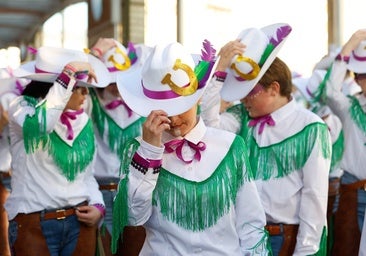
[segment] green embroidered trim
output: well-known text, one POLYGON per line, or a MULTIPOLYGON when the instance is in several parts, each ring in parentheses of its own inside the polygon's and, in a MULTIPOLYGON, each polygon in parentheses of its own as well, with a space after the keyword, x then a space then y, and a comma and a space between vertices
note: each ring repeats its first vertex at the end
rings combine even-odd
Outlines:
POLYGON ((270 236, 268 231, 264 228, 262 228, 254 227, 253 225, 249 224, 247 225, 249 225, 263 233, 262 237, 258 242, 257 244, 250 248, 248 249, 252 251, 252 254, 250 255, 260 255, 264 254, 261 252, 268 252, 268 255, 272 255, 272 248, 269 239, 270 236))
POLYGON ((34 153, 38 148, 43 147, 47 144, 49 138, 46 132, 46 102, 43 102, 40 106, 36 106, 38 102, 34 97, 24 96, 24 100, 21 104, 25 103, 29 106, 35 108, 35 112, 33 116, 28 115, 25 119, 23 126, 23 134, 25 149, 26 153, 34 153))
POLYGON ((331 157, 331 148, 329 134, 327 126, 322 123, 313 123, 306 126, 303 130, 292 136, 287 138, 281 142, 265 147, 259 147, 253 136, 250 136, 247 142, 250 152, 249 160, 250 160, 252 170, 256 179, 267 180, 273 178, 280 178, 288 175, 294 171, 302 168, 306 162, 312 151, 315 144, 319 144, 321 148, 320 151, 323 157, 327 159, 331 157))
POLYGON ((74 181, 78 173, 82 173, 85 169, 92 161, 94 156, 95 150, 95 139, 91 120, 89 118, 88 122, 80 133, 74 141, 72 147, 71 147, 60 138, 56 132, 53 132, 48 135, 50 139, 47 148, 48 151, 53 158, 57 166, 61 169, 64 176, 70 181, 74 181))
POLYGON ((350 98, 351 104, 349 111, 350 114, 352 119, 364 134, 366 135, 366 114, 363 110, 356 97, 352 96, 347 96, 350 98))
POLYGON ((341 131, 336 141, 333 143, 332 148, 331 167, 331 172, 338 166, 342 158, 344 150, 344 135, 343 131, 341 131))
POLYGON ((157 205, 159 200, 161 213, 166 219, 175 223, 181 227, 193 231, 200 231, 212 226, 223 216, 229 211, 231 204, 235 204, 237 193, 241 185, 246 181, 252 180, 252 176, 247 155, 246 145, 241 137, 236 136, 228 152, 224 159, 210 177, 204 181, 200 182, 189 181, 177 176, 162 168, 153 194, 153 205, 157 205))
POLYGON ((326 227, 324 227, 322 233, 320 242, 319 246, 319 250, 314 254, 312 255, 317 256, 326 256, 327 254, 327 231, 326 227))
POLYGON ((122 153, 122 158, 120 172, 121 180, 120 180, 117 193, 113 203, 113 217, 112 234, 111 249, 113 254, 117 253, 118 240, 123 231, 125 226, 127 226, 128 222, 128 193, 127 186, 128 180, 129 166, 132 160, 132 158, 138 147, 139 143, 134 139, 132 139, 127 142, 125 147, 122 153))
MULTIPOLYGON (((45 102, 35 108, 35 114, 31 117, 27 115, 23 127, 23 134, 26 153, 33 153, 39 149, 49 152, 56 164, 61 170, 63 175, 70 181, 74 181, 77 174, 83 172, 93 159, 95 151, 95 143, 91 120, 89 120, 87 124, 83 129, 79 135, 74 141, 72 148, 58 136, 56 132, 53 132, 49 134, 46 131, 46 102, 45 102), (40 123, 39 120, 43 120, 40 123)), ((31 97, 25 97, 27 104, 33 107, 37 105, 37 100, 31 97)))
POLYGON ((117 125, 113 119, 108 115, 100 105, 100 104, 95 91, 90 89, 90 94, 93 102, 92 117, 95 125, 102 139, 104 134, 105 125, 107 122, 108 132, 108 146, 111 151, 121 155, 126 143, 129 139, 134 138, 141 135, 141 127, 146 118, 141 117, 133 123, 124 129, 117 125))

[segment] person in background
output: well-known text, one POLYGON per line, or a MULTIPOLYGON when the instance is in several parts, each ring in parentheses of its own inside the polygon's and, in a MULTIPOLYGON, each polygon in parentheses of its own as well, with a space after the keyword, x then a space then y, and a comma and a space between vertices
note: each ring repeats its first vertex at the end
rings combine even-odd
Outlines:
POLYGON ((325 85, 327 71, 319 69, 320 70, 314 70, 311 76, 301 82, 297 81, 299 79, 293 79, 293 82, 301 93, 308 103, 308 108, 324 120, 328 127, 332 142, 332 151, 331 166, 329 176, 328 202, 327 211, 328 237, 327 251, 328 251, 327 255, 331 255, 331 253, 334 241, 334 217, 338 207, 339 197, 340 178, 343 174, 343 170, 340 166, 344 151, 344 139, 343 126, 341 121, 331 110, 326 104, 326 100, 317 95, 320 88, 325 85))
MULTIPOLYGON (((103 88, 90 89, 90 99, 89 108, 87 111, 91 115, 95 130, 97 144, 97 154, 94 169, 94 174, 101 190, 106 207, 106 213, 101 234, 105 255, 112 255, 111 250, 111 242, 113 211, 113 201, 117 192, 117 188, 120 178, 120 167, 122 151, 128 141, 131 139, 141 135, 141 129, 144 118, 138 115, 129 108, 123 100, 117 88, 116 81, 117 74, 122 77, 126 73, 132 73, 136 76, 140 76, 142 65, 144 60, 149 52, 149 48, 142 45, 135 46, 130 42, 127 49, 121 44, 113 38, 100 38, 91 49, 91 53, 103 61, 108 69, 111 77, 109 85, 103 88)), ((119 247, 119 251, 115 254, 131 256, 138 255, 144 241, 145 235, 145 229, 141 226, 136 227, 126 227, 123 234, 123 242, 119 247)))
POLYGON ((267 235, 264 229, 265 217, 252 176, 245 144, 242 138, 232 133, 206 126, 201 118, 197 115, 199 100, 214 69, 215 59, 215 50, 209 41, 204 40, 200 62, 196 66, 192 57, 181 44, 175 42, 167 45, 157 45, 144 64, 142 72, 142 79, 136 81, 131 78, 117 79, 118 89, 131 109, 142 116, 146 116, 141 137, 136 138, 124 152, 126 156, 121 166, 124 176, 121 180, 114 206, 114 241, 118 238, 125 225, 145 225, 146 237, 140 255, 159 255, 164 256, 201 254, 213 256, 256 255, 269 255, 267 235))
POLYGON ((15 78, 12 73, 12 69, 9 67, 0 70, 0 208, 0 255, 6 256, 10 256, 10 251, 8 239, 8 219, 6 211, 4 207, 7 198, 11 190, 11 157, 9 139, 9 129, 8 124, 9 120, 8 113, 8 109, 11 101, 21 94, 29 80, 15 78))
POLYGON ((328 180, 331 152, 331 141, 327 126, 321 118, 307 109, 298 105, 292 97, 293 88, 291 71, 288 67, 277 55, 291 31, 291 27, 285 23, 277 23, 261 28, 249 28, 242 31, 236 40, 229 42, 222 47, 219 53, 219 61, 213 77, 201 100, 201 116, 207 125, 231 131, 241 135, 248 145, 250 162, 261 201, 265 211, 267 224, 266 228, 269 233, 271 246, 273 255, 326 255, 327 229, 326 212, 327 208, 328 180), (218 107, 220 98, 230 101, 240 100, 241 103, 230 108, 220 115, 218 107))
POLYGON ((97 227, 101 223, 105 209, 103 199, 97 183, 94 177, 92 168, 95 157, 95 141, 91 122, 87 114, 83 110, 83 104, 88 92, 88 87, 95 86, 106 86, 109 81, 108 72, 103 63, 93 57, 82 52, 62 48, 40 47, 37 51, 36 60, 24 64, 18 69, 14 70, 14 76, 23 77, 31 80, 20 96, 13 100, 8 110, 9 118, 10 145, 12 161, 12 169, 11 192, 5 204, 9 219, 9 239, 12 255, 95 255, 97 227))
POLYGON ((366 193, 364 189, 366 185, 366 173, 364 167, 366 164, 366 148, 365 146, 366 140, 366 60, 366 29, 360 29, 355 31, 348 41, 344 44, 328 72, 326 81, 316 94, 325 99, 327 104, 331 109, 340 119, 343 125, 344 139, 344 153, 340 164, 344 172, 341 179, 339 206, 334 218, 334 243, 332 255, 357 255, 359 251, 360 237, 364 219, 366 202, 366 193), (348 69, 354 74, 354 78, 360 88, 360 92, 353 95, 345 95, 342 91, 342 85, 348 69))

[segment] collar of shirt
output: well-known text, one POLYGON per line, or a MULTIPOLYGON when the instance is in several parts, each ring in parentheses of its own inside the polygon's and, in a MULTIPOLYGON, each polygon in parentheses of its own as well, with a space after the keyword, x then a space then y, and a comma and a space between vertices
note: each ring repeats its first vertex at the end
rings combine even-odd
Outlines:
POLYGON ((295 108, 297 108, 299 107, 296 103, 293 97, 288 103, 271 113, 270 114, 272 118, 276 124, 287 118, 287 116, 295 110, 295 108))

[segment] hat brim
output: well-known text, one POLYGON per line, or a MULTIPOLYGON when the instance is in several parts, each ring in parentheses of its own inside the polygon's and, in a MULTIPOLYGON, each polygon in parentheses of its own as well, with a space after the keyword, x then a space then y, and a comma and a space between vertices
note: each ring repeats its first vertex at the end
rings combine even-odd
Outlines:
MULTIPOLYGON (((261 68, 259 73, 254 79, 246 81, 239 81, 232 75, 230 71, 227 72, 228 74, 226 78, 222 89, 220 92, 222 99, 229 102, 243 99, 254 87, 258 82, 266 71, 267 71, 270 66, 285 42, 289 36, 286 36, 273 50, 264 63, 261 68)), ((269 38, 273 36, 276 32, 279 27, 284 26, 288 26, 288 24, 283 23, 277 24, 270 25, 262 28, 261 29, 269 38)))
MULTIPOLYGON (((105 87, 110 83, 110 79, 109 72, 104 63, 92 55, 88 54, 88 60, 92 67, 95 73, 97 78, 97 82, 93 81, 89 83, 85 81, 78 80, 77 85, 83 87, 97 87, 101 88, 105 87)), ((13 71, 14 77, 24 78, 36 81, 52 83, 56 80, 59 74, 47 73, 36 73, 35 69, 35 65, 36 61, 29 61, 13 71)))
POLYGON ((299 77, 297 78, 293 78, 292 81, 293 85, 297 88, 303 97, 308 101, 312 100, 311 99, 311 96, 309 94, 306 89, 306 87, 309 81, 309 78, 299 77))
POLYGON ((364 74, 366 73, 366 62, 361 62, 353 57, 353 54, 351 54, 347 68, 353 72, 355 73, 364 74))

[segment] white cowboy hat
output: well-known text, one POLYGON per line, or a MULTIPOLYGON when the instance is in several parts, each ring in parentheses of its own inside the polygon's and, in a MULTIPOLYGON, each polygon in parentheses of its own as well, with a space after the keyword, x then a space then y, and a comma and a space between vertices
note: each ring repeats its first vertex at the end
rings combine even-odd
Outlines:
POLYGON ((293 83, 306 99, 307 101, 311 102, 314 98, 316 92, 323 81, 327 72, 328 71, 324 70, 318 69, 320 70, 314 70, 312 74, 309 78, 304 78, 300 77, 296 78, 293 78, 293 83))
POLYGON ((53 83, 66 65, 72 61, 82 61, 90 63, 96 75, 98 82, 89 83, 84 80, 78 80, 77 84, 78 86, 93 87, 106 87, 110 82, 110 75, 104 63, 97 58, 91 55, 80 51, 62 48, 50 47, 45 46, 38 48, 35 61, 30 61, 22 65, 13 72, 15 76, 43 82, 53 83))
POLYGON ((195 65, 192 55, 179 43, 175 42, 167 45, 159 45, 155 46, 143 66, 141 77, 137 79, 136 77, 127 73, 126 76, 117 76, 117 85, 120 93, 127 104, 133 111, 142 116, 147 116, 153 110, 161 109, 167 112, 168 116, 172 116, 180 114, 190 109, 196 103, 202 95, 206 84, 214 69, 215 59, 215 51, 206 39, 200 63, 195 65))
POLYGON ((0 96, 7 93, 12 93, 18 95, 20 95, 26 86, 30 81, 30 80, 19 78, 14 77, 10 68, 3 68, 1 69, 0 70, 0 96))
POLYGON ((222 99, 226 101, 235 101, 244 98, 254 87, 272 63, 290 33, 292 29, 287 23, 277 23, 260 29, 254 28, 245 29, 239 34, 238 39, 247 46, 246 47, 244 54, 240 56, 235 56, 232 60, 230 68, 227 71, 227 75, 221 93, 222 99))
POLYGON ((102 59, 106 66, 110 74, 111 78, 111 83, 115 83, 117 80, 117 75, 123 76, 127 73, 136 73, 136 75, 140 75, 143 63, 146 59, 149 53, 151 52, 152 48, 143 44, 139 44, 135 45, 129 42, 127 50, 122 44, 115 40, 116 46, 107 51, 103 56, 102 59))
POLYGON ((348 69, 354 72, 355 73, 359 73, 363 74, 366 73, 366 39, 365 41, 361 41, 357 48, 354 50, 350 56, 349 62, 348 65, 348 69))

